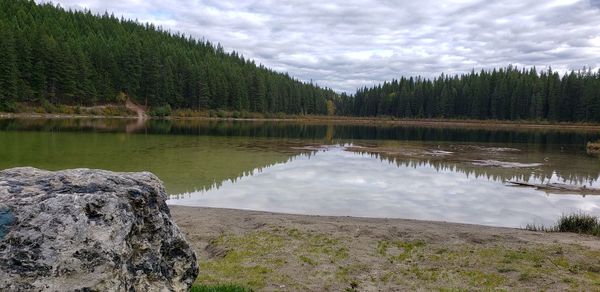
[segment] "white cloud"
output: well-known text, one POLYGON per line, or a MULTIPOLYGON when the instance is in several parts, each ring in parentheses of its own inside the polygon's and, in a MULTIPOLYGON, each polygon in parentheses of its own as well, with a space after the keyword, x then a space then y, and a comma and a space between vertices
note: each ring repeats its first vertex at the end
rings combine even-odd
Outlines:
POLYGON ((306 1, 302 0, 271 1, 198 0, 194 1, 174 0, 99 0, 82 2, 78 0, 53 0, 61 6, 78 9, 86 8, 98 13, 107 11, 143 22, 154 22, 172 31, 178 31, 224 45, 226 50, 233 50, 277 70, 286 71, 302 80, 312 80, 319 84, 341 91, 353 92, 355 88, 377 83, 404 75, 436 76, 441 73, 458 73, 516 64, 541 67, 551 66, 558 70, 578 69, 584 66, 600 68, 600 2, 596 0, 565 0, 543 1, 527 0, 487 1, 483 0, 465 1, 422 0, 417 2, 361 0, 306 1))

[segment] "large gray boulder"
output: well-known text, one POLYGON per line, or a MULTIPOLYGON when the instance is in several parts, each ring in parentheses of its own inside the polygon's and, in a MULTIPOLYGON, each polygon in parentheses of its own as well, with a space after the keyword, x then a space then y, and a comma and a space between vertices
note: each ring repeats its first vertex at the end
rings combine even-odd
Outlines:
POLYGON ((187 291, 197 276, 198 270, 195 254, 172 219, 166 203, 166 195, 160 179, 150 173, 118 173, 100 170, 78 169, 52 172, 31 168, 16 168, 0 171, 0 291, 187 291))

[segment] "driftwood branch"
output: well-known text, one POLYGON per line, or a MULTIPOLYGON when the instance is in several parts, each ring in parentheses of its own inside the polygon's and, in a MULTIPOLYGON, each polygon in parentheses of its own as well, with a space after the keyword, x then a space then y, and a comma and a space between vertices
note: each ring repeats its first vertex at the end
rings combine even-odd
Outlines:
POLYGON ((580 186, 565 184, 557 183, 535 184, 530 183, 526 182, 516 181, 507 181, 514 186, 530 187, 534 188, 548 192, 567 193, 574 193, 588 195, 600 195, 600 188, 593 188, 585 186, 580 186))

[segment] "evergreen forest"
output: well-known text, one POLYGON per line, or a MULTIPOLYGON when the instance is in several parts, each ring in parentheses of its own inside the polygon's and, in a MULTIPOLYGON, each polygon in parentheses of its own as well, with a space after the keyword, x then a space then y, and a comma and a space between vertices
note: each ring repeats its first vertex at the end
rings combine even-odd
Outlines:
POLYGON ((441 75, 436 78, 404 77, 369 88, 360 88, 354 94, 337 93, 330 89, 295 79, 286 73, 276 72, 245 58, 234 51, 226 52, 220 45, 165 30, 152 24, 119 18, 109 14, 95 15, 88 11, 72 11, 50 4, 37 4, 30 0, 0 1, 0 111, 13 111, 17 103, 87 106, 120 102, 126 97, 141 105, 197 110, 216 109, 262 113, 283 113, 295 115, 335 115, 370 117, 483 119, 582 122, 600 122, 600 73, 584 69, 561 74, 551 69, 538 70, 512 67, 478 71, 460 75, 441 75))
POLYGON ((467 74, 450 76, 441 74, 438 78, 428 79, 418 77, 402 78, 373 87, 360 89, 352 96, 342 94, 337 104, 337 114, 356 116, 390 116, 404 118, 444 118, 557 121, 579 122, 588 121, 600 122, 600 73, 587 70, 573 71, 562 75, 549 69, 538 72, 535 68, 521 69, 509 66, 489 71, 471 72, 467 74))
POLYGON ((125 95, 139 104, 151 106, 169 106, 175 108, 206 109, 221 109, 257 112, 281 112, 291 114, 326 114, 326 101, 336 94, 331 90, 298 81, 288 75, 272 71, 247 59, 235 52, 227 53, 222 47, 203 40, 197 40, 178 33, 172 33, 150 24, 141 24, 135 21, 117 18, 109 14, 95 15, 88 11, 68 11, 52 4, 37 4, 30 0, 1 0, 0 5, 0 106, 5 110, 10 109, 16 102, 76 105, 91 105, 115 102, 125 95))

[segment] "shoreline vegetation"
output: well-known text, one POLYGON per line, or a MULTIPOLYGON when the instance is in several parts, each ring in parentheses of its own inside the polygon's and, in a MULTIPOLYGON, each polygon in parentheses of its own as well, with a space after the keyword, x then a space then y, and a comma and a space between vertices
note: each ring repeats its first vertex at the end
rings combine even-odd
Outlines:
MULTIPOLYGON (((597 237, 573 233, 539 232, 522 229, 414 220, 296 215, 240 210, 194 207, 169 206, 174 220, 198 253, 201 272, 195 284, 195 291, 293 290, 298 291, 379 291, 431 289, 466 290, 596 290, 600 284, 600 241, 597 237)), ((561 221, 576 224, 583 217, 575 215, 561 221)))
POLYGON ((598 217, 594 216, 584 213, 574 213, 576 214, 562 215, 554 226, 547 227, 547 226, 531 224, 526 225, 525 229, 532 231, 559 232, 569 232, 581 234, 585 234, 600 237, 600 220, 598 217))
MULTIPOLYGON (((397 126, 416 126, 450 128, 454 127, 465 128, 524 129, 542 129, 563 130, 600 131, 600 123, 584 122, 561 122, 521 120, 516 121, 487 119, 483 120, 471 119, 454 119, 432 118, 415 119, 388 117, 367 117, 316 115, 293 115, 281 113, 257 113, 215 110, 184 110, 172 110, 165 114, 156 115, 151 111, 146 119, 189 120, 212 120, 235 121, 262 121, 316 123, 360 125, 397 126)), ((23 111, 15 112, 0 112, 0 118, 65 119, 91 118, 96 119, 108 118, 113 119, 139 119, 138 114, 122 105, 108 104, 94 107, 58 106, 53 107, 49 110, 45 110, 41 107, 22 107, 23 111)), ((600 141, 592 142, 587 143, 588 153, 600 153, 600 141)))

